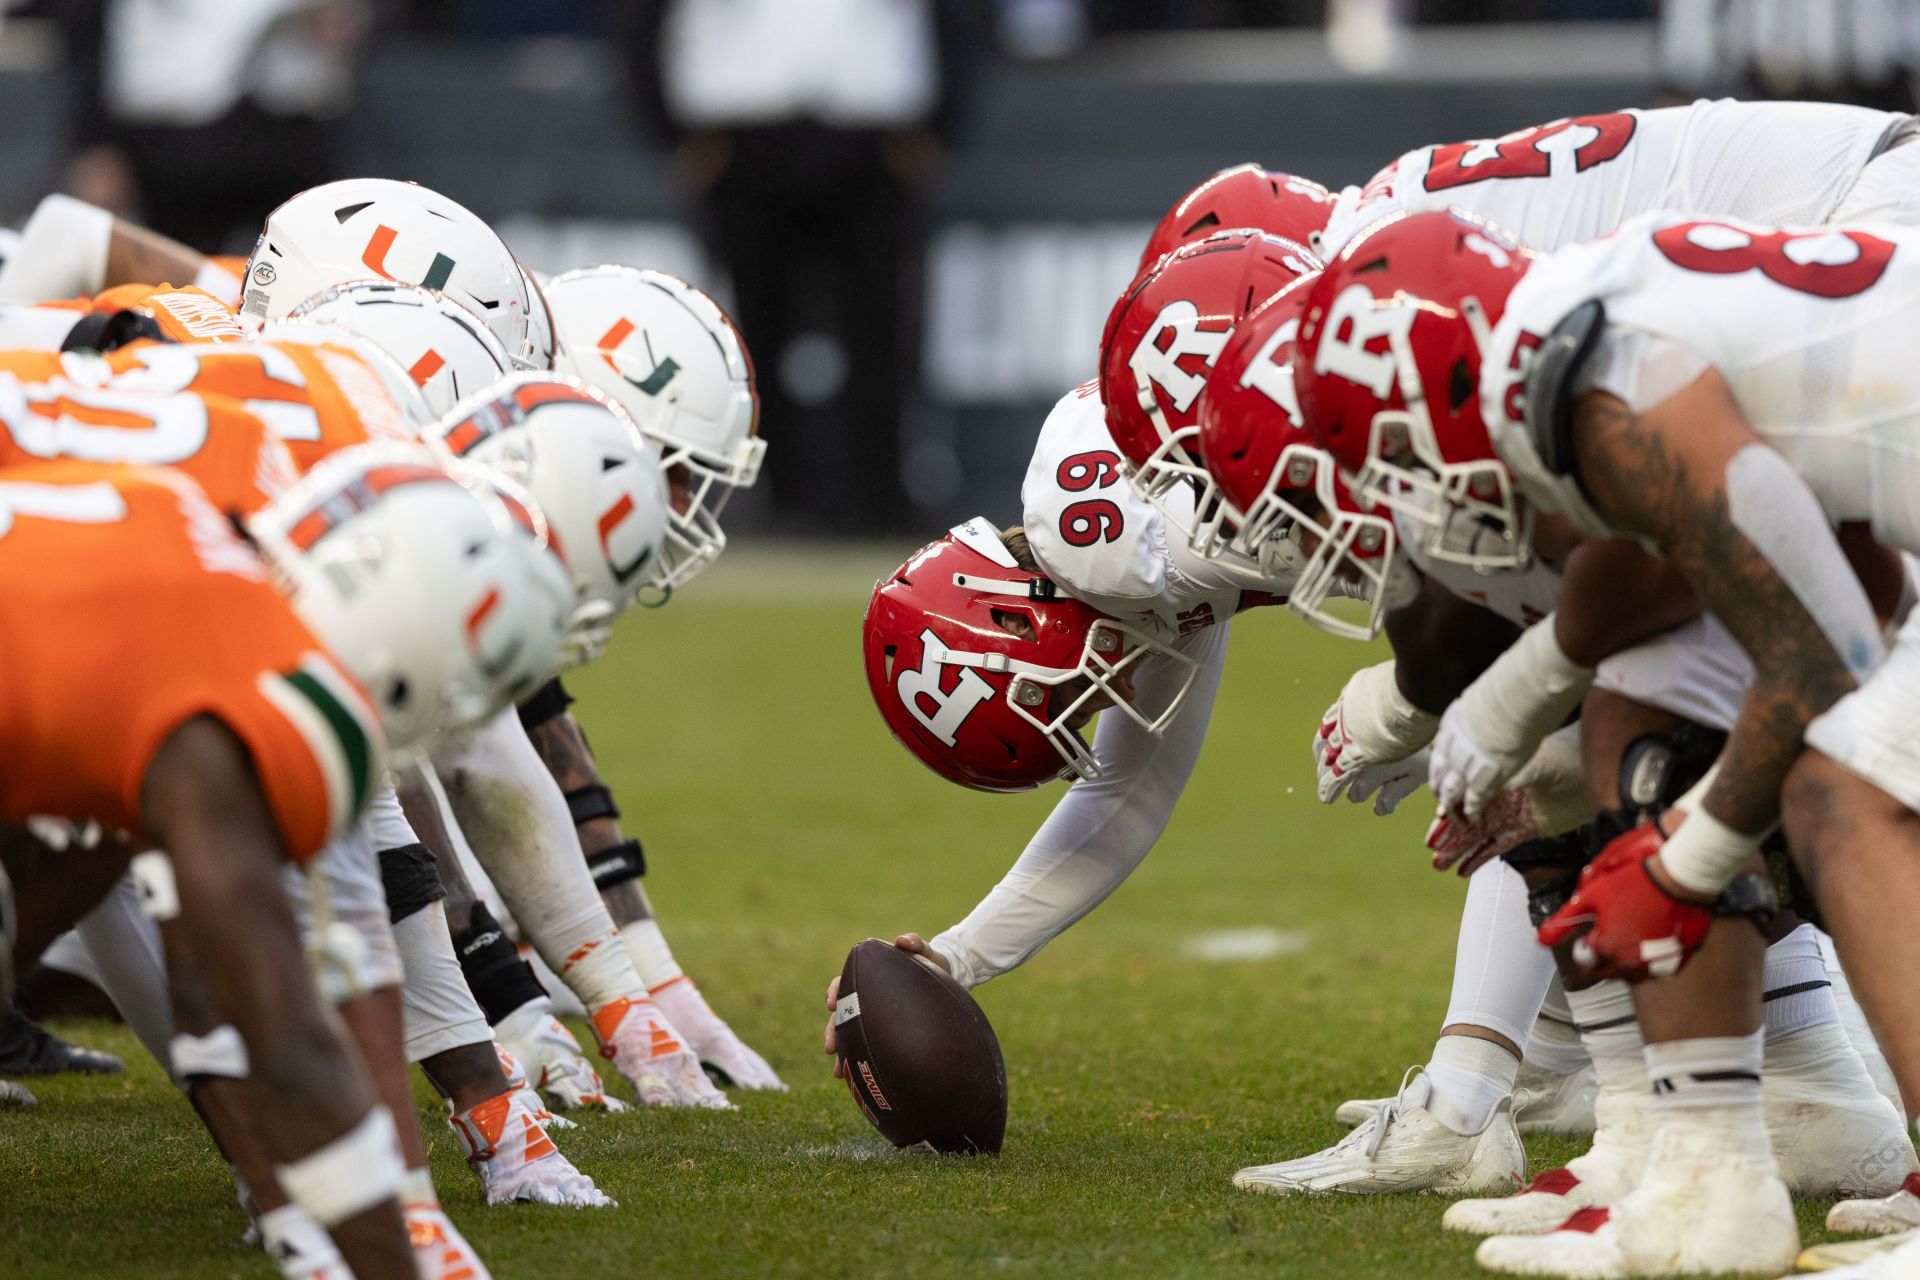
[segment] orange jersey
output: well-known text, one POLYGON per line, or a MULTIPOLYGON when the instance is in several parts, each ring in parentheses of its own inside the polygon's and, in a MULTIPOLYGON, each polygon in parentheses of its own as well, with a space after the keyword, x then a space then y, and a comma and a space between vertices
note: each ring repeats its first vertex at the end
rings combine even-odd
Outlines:
POLYGON ((95 297, 0 306, 0 347, 59 351, 72 339, 77 347, 95 345, 97 337, 91 342, 77 341, 76 326, 90 317, 113 316, 129 310, 149 318, 161 337, 172 342, 210 342, 239 340, 247 336, 231 307, 203 289, 162 285, 121 285, 95 297))
POLYGON ((228 397, 171 392, 142 375, 151 371, 135 363, 74 354, 0 352, 0 468, 59 458, 175 467, 190 476, 222 511, 249 514, 290 486, 295 478, 294 462, 285 444, 260 415, 228 397))
POLYGON ((0 668, 15 674, 0 687, 0 820, 17 822, 36 812, 92 820, 154 839, 142 826, 141 788, 156 751, 183 722, 203 714, 219 720, 245 745, 288 850, 297 859, 311 856, 359 815, 378 772, 381 742, 374 713, 360 688, 338 668, 269 579, 263 563, 191 482, 168 470, 57 461, 0 472, 0 668))

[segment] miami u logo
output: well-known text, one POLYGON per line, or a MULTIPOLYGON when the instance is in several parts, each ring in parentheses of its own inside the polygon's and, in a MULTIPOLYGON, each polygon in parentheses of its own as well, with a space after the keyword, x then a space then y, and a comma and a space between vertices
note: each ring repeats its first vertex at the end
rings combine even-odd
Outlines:
MULTIPOLYGON (((628 383, 649 396, 658 396, 680 371, 680 367, 671 356, 656 363, 647 377, 643 380, 633 378, 625 374, 613 358, 613 354, 636 330, 634 322, 622 317, 601 338, 598 343, 603 361, 628 383)), ((651 359, 650 344, 647 356, 651 359)))
MULTIPOLYGON (((384 225, 378 225, 362 257, 363 263, 384 279, 397 280, 386 268, 386 259, 397 236, 396 230, 384 225)), ((437 291, 445 288, 456 265, 455 260, 437 251, 425 277, 419 282, 423 287, 437 291)))

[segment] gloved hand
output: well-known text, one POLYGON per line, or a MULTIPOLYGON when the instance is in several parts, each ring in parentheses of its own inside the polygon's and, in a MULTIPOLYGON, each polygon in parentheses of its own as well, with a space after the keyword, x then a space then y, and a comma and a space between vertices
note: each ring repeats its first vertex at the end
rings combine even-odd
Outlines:
POLYGON ((1439 719, 1409 703, 1395 683, 1393 661, 1357 670, 1324 716, 1314 738, 1318 798, 1329 805, 1343 793, 1356 804, 1373 796, 1375 814, 1388 814, 1426 779, 1422 750, 1431 739, 1439 719))
POLYGON ((1529 629, 1450 705, 1441 719, 1430 760, 1429 781, 1441 810, 1464 817, 1470 823, 1478 820, 1494 793, 1502 788, 1581 701, 1594 673, 1568 660, 1555 639, 1552 614, 1529 629))

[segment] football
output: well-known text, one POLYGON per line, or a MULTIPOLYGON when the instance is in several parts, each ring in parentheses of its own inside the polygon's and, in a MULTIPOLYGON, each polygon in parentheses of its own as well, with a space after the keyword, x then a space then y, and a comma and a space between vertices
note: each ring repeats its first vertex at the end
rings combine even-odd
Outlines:
POLYGON ((942 1153, 998 1153, 1003 1141, 1007 1110, 1006 1075, 997 1039, 983 1011, 962 986, 939 968, 877 938, 858 943, 845 959, 834 1017, 838 1056, 845 1065, 848 1086, 862 1112, 886 1138, 899 1147, 923 1146, 942 1153))

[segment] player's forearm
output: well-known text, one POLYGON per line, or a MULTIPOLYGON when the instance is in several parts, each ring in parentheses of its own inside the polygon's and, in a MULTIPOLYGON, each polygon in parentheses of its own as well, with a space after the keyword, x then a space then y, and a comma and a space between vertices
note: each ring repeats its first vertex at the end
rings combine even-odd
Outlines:
POLYGON ((1587 668, 1697 617, 1701 604, 1685 577, 1674 565, 1629 541, 1617 539, 1586 539, 1568 556, 1555 609, 1556 638, 1562 651, 1574 662, 1587 668))
POLYGON ((1415 602, 1388 615, 1384 628, 1395 653, 1395 679, 1400 692, 1412 705, 1432 715, 1440 714, 1517 639, 1519 629, 1485 608, 1457 597, 1438 583, 1428 579, 1415 602))
POLYGON ((196 282, 207 263, 206 256, 184 244, 146 228, 116 218, 106 251, 103 287, 125 284, 191 284, 196 282))

